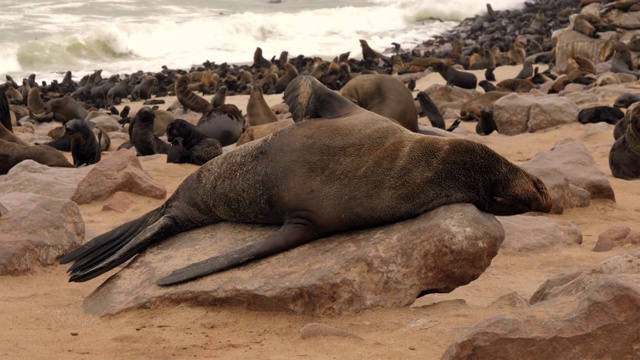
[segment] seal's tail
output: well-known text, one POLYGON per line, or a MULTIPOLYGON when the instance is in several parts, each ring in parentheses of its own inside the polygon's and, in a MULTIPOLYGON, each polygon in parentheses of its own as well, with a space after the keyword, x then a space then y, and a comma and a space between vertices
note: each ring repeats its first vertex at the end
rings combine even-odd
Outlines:
POLYGON ((354 109, 359 107, 339 94, 331 90, 322 84, 315 78, 309 75, 299 75, 289 83, 284 92, 284 101, 288 105, 294 121, 298 122, 309 119, 316 119, 320 118, 329 119, 348 114, 354 109))
POLYGON ((76 261, 69 269, 70 277, 69 281, 84 282, 100 275, 112 269, 125 262, 149 246, 160 240, 164 239, 181 231, 179 226, 169 217, 164 216, 161 208, 152 211, 135 220, 130 221, 115 228, 95 238, 64 256, 59 262, 63 264, 76 261))

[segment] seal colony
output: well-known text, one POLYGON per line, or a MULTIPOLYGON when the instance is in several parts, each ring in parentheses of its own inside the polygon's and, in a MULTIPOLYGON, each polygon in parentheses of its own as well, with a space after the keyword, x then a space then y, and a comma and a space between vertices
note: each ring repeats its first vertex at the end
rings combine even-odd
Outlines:
POLYGON ((60 263, 76 262, 70 267, 70 281, 87 281, 121 264, 151 246, 181 232, 224 221, 263 224, 282 224, 280 230, 270 237, 176 271, 158 281, 160 285, 177 284, 290 249, 337 232, 386 224, 410 218, 446 204, 465 202, 473 204, 481 210, 498 215, 512 215, 532 211, 549 212, 551 201, 542 182, 484 145, 463 139, 450 139, 416 134, 398 125, 394 121, 363 109, 321 84, 311 76, 298 76, 285 90, 285 100, 297 122, 266 137, 214 158, 190 175, 161 207, 95 238, 64 256, 60 263), (380 189, 381 180, 389 185, 380 189))

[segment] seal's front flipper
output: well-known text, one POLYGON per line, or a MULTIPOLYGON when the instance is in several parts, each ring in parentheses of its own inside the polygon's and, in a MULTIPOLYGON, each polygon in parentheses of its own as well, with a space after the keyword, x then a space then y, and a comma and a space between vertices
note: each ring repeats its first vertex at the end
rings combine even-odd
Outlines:
POLYGON ((426 115, 430 121, 433 127, 445 129, 445 123, 444 119, 442 115, 435 104, 432 100, 427 93, 422 91, 418 93, 417 98, 420 104, 423 111, 426 115))
POLYGON ((169 276, 159 279, 157 284, 163 286, 176 284, 192 280, 196 278, 222 271, 250 261, 264 258, 277 253, 283 252, 317 239, 319 236, 307 219, 296 219, 294 220, 287 220, 277 233, 265 239, 254 242, 233 250, 227 253, 212 257, 208 259, 174 271, 169 276))

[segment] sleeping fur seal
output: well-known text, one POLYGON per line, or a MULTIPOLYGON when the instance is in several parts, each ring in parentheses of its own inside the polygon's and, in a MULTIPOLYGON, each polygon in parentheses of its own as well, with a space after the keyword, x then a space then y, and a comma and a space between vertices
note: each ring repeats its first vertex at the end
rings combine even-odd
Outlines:
POLYGON ((59 167, 73 167, 73 166, 62 153, 55 149, 46 145, 40 145, 26 146, 0 139, 0 175, 7 174, 12 167, 23 161, 28 159, 33 160, 43 165, 59 167))
POLYGON ((640 94, 626 93, 624 93, 620 95, 615 99, 613 106, 617 108, 626 108, 630 107, 633 103, 640 102, 640 94))
POLYGON ((630 180, 640 178, 640 107, 636 106, 632 111, 631 116, 631 120, 623 136, 617 139, 610 150, 609 157, 609 165, 613 176, 617 178, 630 180))
POLYGON ((579 112, 578 117, 579 122, 583 124, 592 123, 605 122, 614 125, 624 117, 625 113, 621 110, 619 108, 607 106, 593 106, 595 107, 585 108, 579 112))
POLYGON ((484 145, 469 140, 426 136, 414 133, 375 113, 362 109, 309 76, 298 76, 287 88, 284 95, 295 119, 306 119, 213 159, 191 174, 162 206, 91 240, 62 258, 61 263, 75 262, 70 268, 70 281, 87 281, 117 266, 151 246, 181 232, 224 221, 263 224, 282 224, 280 230, 272 236, 176 271, 157 282, 162 286, 183 282, 281 252, 337 232, 386 224, 411 218, 443 205, 462 202, 475 204, 480 210, 499 215, 512 215, 532 211, 550 212, 551 201, 542 182, 484 145))
POLYGON ((417 117, 417 113, 411 92, 398 78, 385 74, 365 74, 356 77, 350 81, 340 90, 340 94, 349 100, 363 108, 396 121, 402 126, 411 131, 415 132, 419 132, 417 117))

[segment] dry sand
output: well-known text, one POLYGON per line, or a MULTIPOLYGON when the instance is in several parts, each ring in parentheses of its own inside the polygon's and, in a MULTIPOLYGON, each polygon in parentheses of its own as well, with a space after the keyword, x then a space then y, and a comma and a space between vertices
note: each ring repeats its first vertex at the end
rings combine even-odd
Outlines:
MULTIPOLYGON (((279 312, 258 312, 235 308, 180 306, 138 310, 103 318, 84 314, 82 302, 107 276, 102 276, 86 283, 67 283, 66 266, 57 265, 38 269, 27 275, 0 277, 0 359, 160 359, 185 358, 310 359, 439 359, 448 346, 474 325, 486 318, 518 310, 510 305, 489 306, 501 296, 515 292, 527 299, 548 277, 598 263, 629 248, 621 248, 603 253, 591 252, 600 232, 615 224, 626 224, 636 229, 640 223, 640 184, 636 181, 626 181, 613 178, 608 167, 608 152, 613 141, 612 130, 583 137, 589 128, 602 125, 584 125, 576 123, 541 132, 510 137, 496 134, 483 138, 484 142, 515 163, 526 161, 539 152, 550 150, 558 140, 568 137, 583 141, 602 170, 608 174, 618 201, 593 200, 589 207, 567 209, 563 215, 544 215, 576 223, 583 231, 583 244, 540 253, 521 255, 497 254, 491 265, 479 279, 448 294, 429 295, 419 299, 410 307, 395 309, 374 309, 354 315, 315 317, 279 312), (338 337, 324 337, 302 340, 300 330, 306 323, 323 323, 358 334, 363 340, 338 337)), ((160 205, 165 201, 129 194, 133 204, 126 213, 102 212, 103 200, 80 206, 87 228, 99 234, 160 205)), ((164 155, 141 158, 143 167, 172 193, 184 178, 198 167, 191 165, 166 164, 164 155)), ((438 74, 430 74, 418 81, 416 89, 424 89, 433 83, 445 83, 438 74)), ((519 67, 500 67, 496 72, 498 80, 515 76, 519 67)), ((245 111, 248 96, 233 96, 226 99, 245 111)), ((266 96, 270 105, 281 102, 281 95, 266 96)), ((476 123, 462 123, 472 134, 476 123)), ((128 105, 140 106, 140 102, 128 105)))

